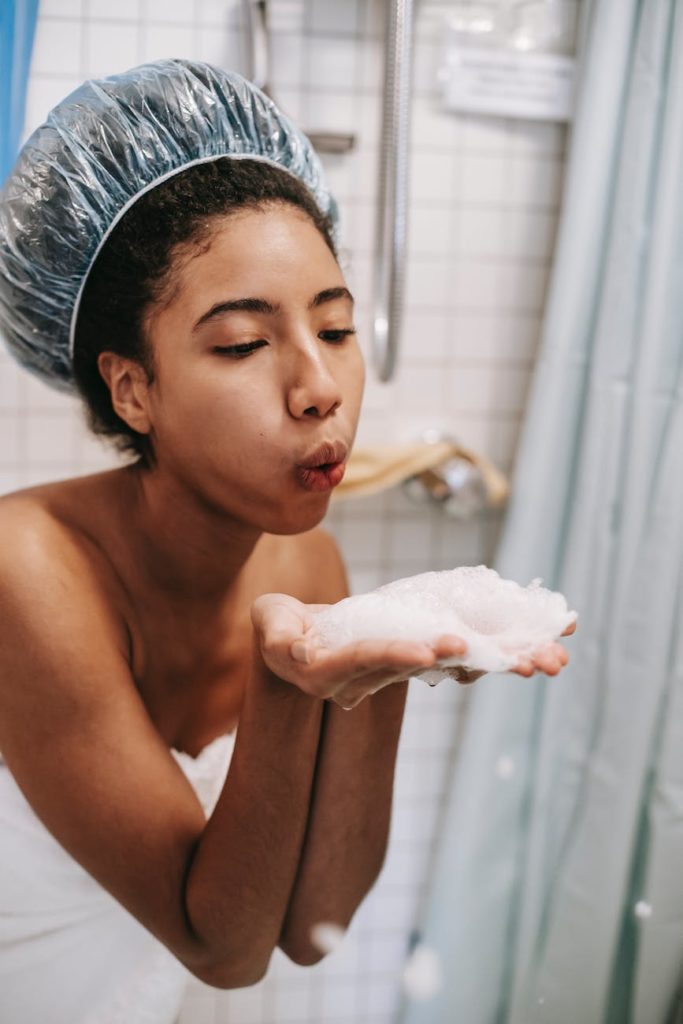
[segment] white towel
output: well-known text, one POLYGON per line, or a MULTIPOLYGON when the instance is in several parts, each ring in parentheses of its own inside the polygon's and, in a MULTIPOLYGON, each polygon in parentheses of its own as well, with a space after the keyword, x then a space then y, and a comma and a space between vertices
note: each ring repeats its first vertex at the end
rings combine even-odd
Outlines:
MULTIPOLYGON (((0 1021, 15 1024, 174 1024, 190 974, 183 965, 61 847, 34 813, 0 757, 0 1021)), ((195 757, 171 751, 195 790, 207 816, 211 814, 224 783, 234 747, 236 732, 218 737, 195 757)))

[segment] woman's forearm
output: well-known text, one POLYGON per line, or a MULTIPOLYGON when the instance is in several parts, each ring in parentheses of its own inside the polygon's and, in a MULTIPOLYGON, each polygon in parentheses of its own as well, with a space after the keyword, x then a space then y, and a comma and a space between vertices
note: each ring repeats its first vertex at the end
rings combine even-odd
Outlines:
POLYGON ((225 786, 197 847, 188 876, 185 893, 186 912, 193 931, 209 951, 216 969, 203 970, 203 980, 221 987, 257 980, 263 974, 280 935, 300 857, 309 812, 324 703, 274 676, 263 663, 255 647, 253 671, 241 712, 234 753, 225 786))
POLYGON ((333 922, 346 928, 360 903, 378 877, 384 859, 390 824, 395 762, 408 687, 408 681, 389 685, 348 712, 333 703, 326 703, 309 819, 299 867, 279 942, 280 947, 298 963, 316 963, 322 955, 310 941, 311 926, 319 922, 333 922))

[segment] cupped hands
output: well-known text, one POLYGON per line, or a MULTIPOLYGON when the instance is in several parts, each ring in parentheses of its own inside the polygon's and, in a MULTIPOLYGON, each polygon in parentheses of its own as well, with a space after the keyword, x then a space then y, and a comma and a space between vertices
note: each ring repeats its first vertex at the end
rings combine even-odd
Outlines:
MULTIPOLYGON (((305 604, 286 594, 271 593, 260 596, 251 607, 252 621, 263 660, 272 672, 311 696, 332 701, 347 710, 354 708, 366 697, 389 685, 438 666, 441 661, 465 654, 467 649, 466 641, 456 635, 444 635, 429 644, 401 639, 376 639, 360 640, 333 650, 318 646, 309 634, 316 614, 329 606, 321 604, 305 604)), ((569 655, 561 644, 553 642, 535 651, 532 657, 522 659, 511 671, 524 676, 532 676, 537 670, 555 676, 568 663, 569 655)), ((485 673, 459 667, 444 668, 444 674, 461 683, 471 683, 485 673)), ((562 635, 570 635, 576 628, 572 624, 562 635)))

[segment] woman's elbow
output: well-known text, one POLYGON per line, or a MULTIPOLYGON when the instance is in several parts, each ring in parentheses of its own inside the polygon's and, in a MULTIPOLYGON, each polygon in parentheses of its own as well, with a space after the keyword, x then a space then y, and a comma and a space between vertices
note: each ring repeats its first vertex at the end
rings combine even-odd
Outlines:
POLYGON ((251 960, 238 962, 235 958, 199 967, 195 966, 189 968, 192 974, 205 984, 214 988, 227 990, 252 986, 256 984, 264 978, 269 966, 270 956, 265 960, 255 958, 251 960))
POLYGON ((292 942, 291 940, 280 940, 279 947, 291 961, 299 966, 313 966, 322 960, 326 954, 311 943, 292 942))

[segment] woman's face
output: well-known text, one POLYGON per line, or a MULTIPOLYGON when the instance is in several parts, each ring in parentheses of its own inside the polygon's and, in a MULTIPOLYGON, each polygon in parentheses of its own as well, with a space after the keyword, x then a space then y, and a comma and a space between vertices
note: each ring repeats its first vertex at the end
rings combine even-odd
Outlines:
POLYGON ((324 516, 339 468, 315 473, 301 466, 312 458, 326 463, 344 460, 355 438, 364 382, 364 366, 354 329, 353 302, 337 262, 314 224, 302 211, 282 203, 262 209, 244 211, 218 220, 209 246, 179 263, 172 280, 171 301, 152 311, 146 326, 155 357, 156 376, 146 396, 159 472, 169 473, 203 501, 230 517, 270 533, 292 533, 311 528, 324 516), (325 443, 334 446, 328 451, 315 452, 325 443))

